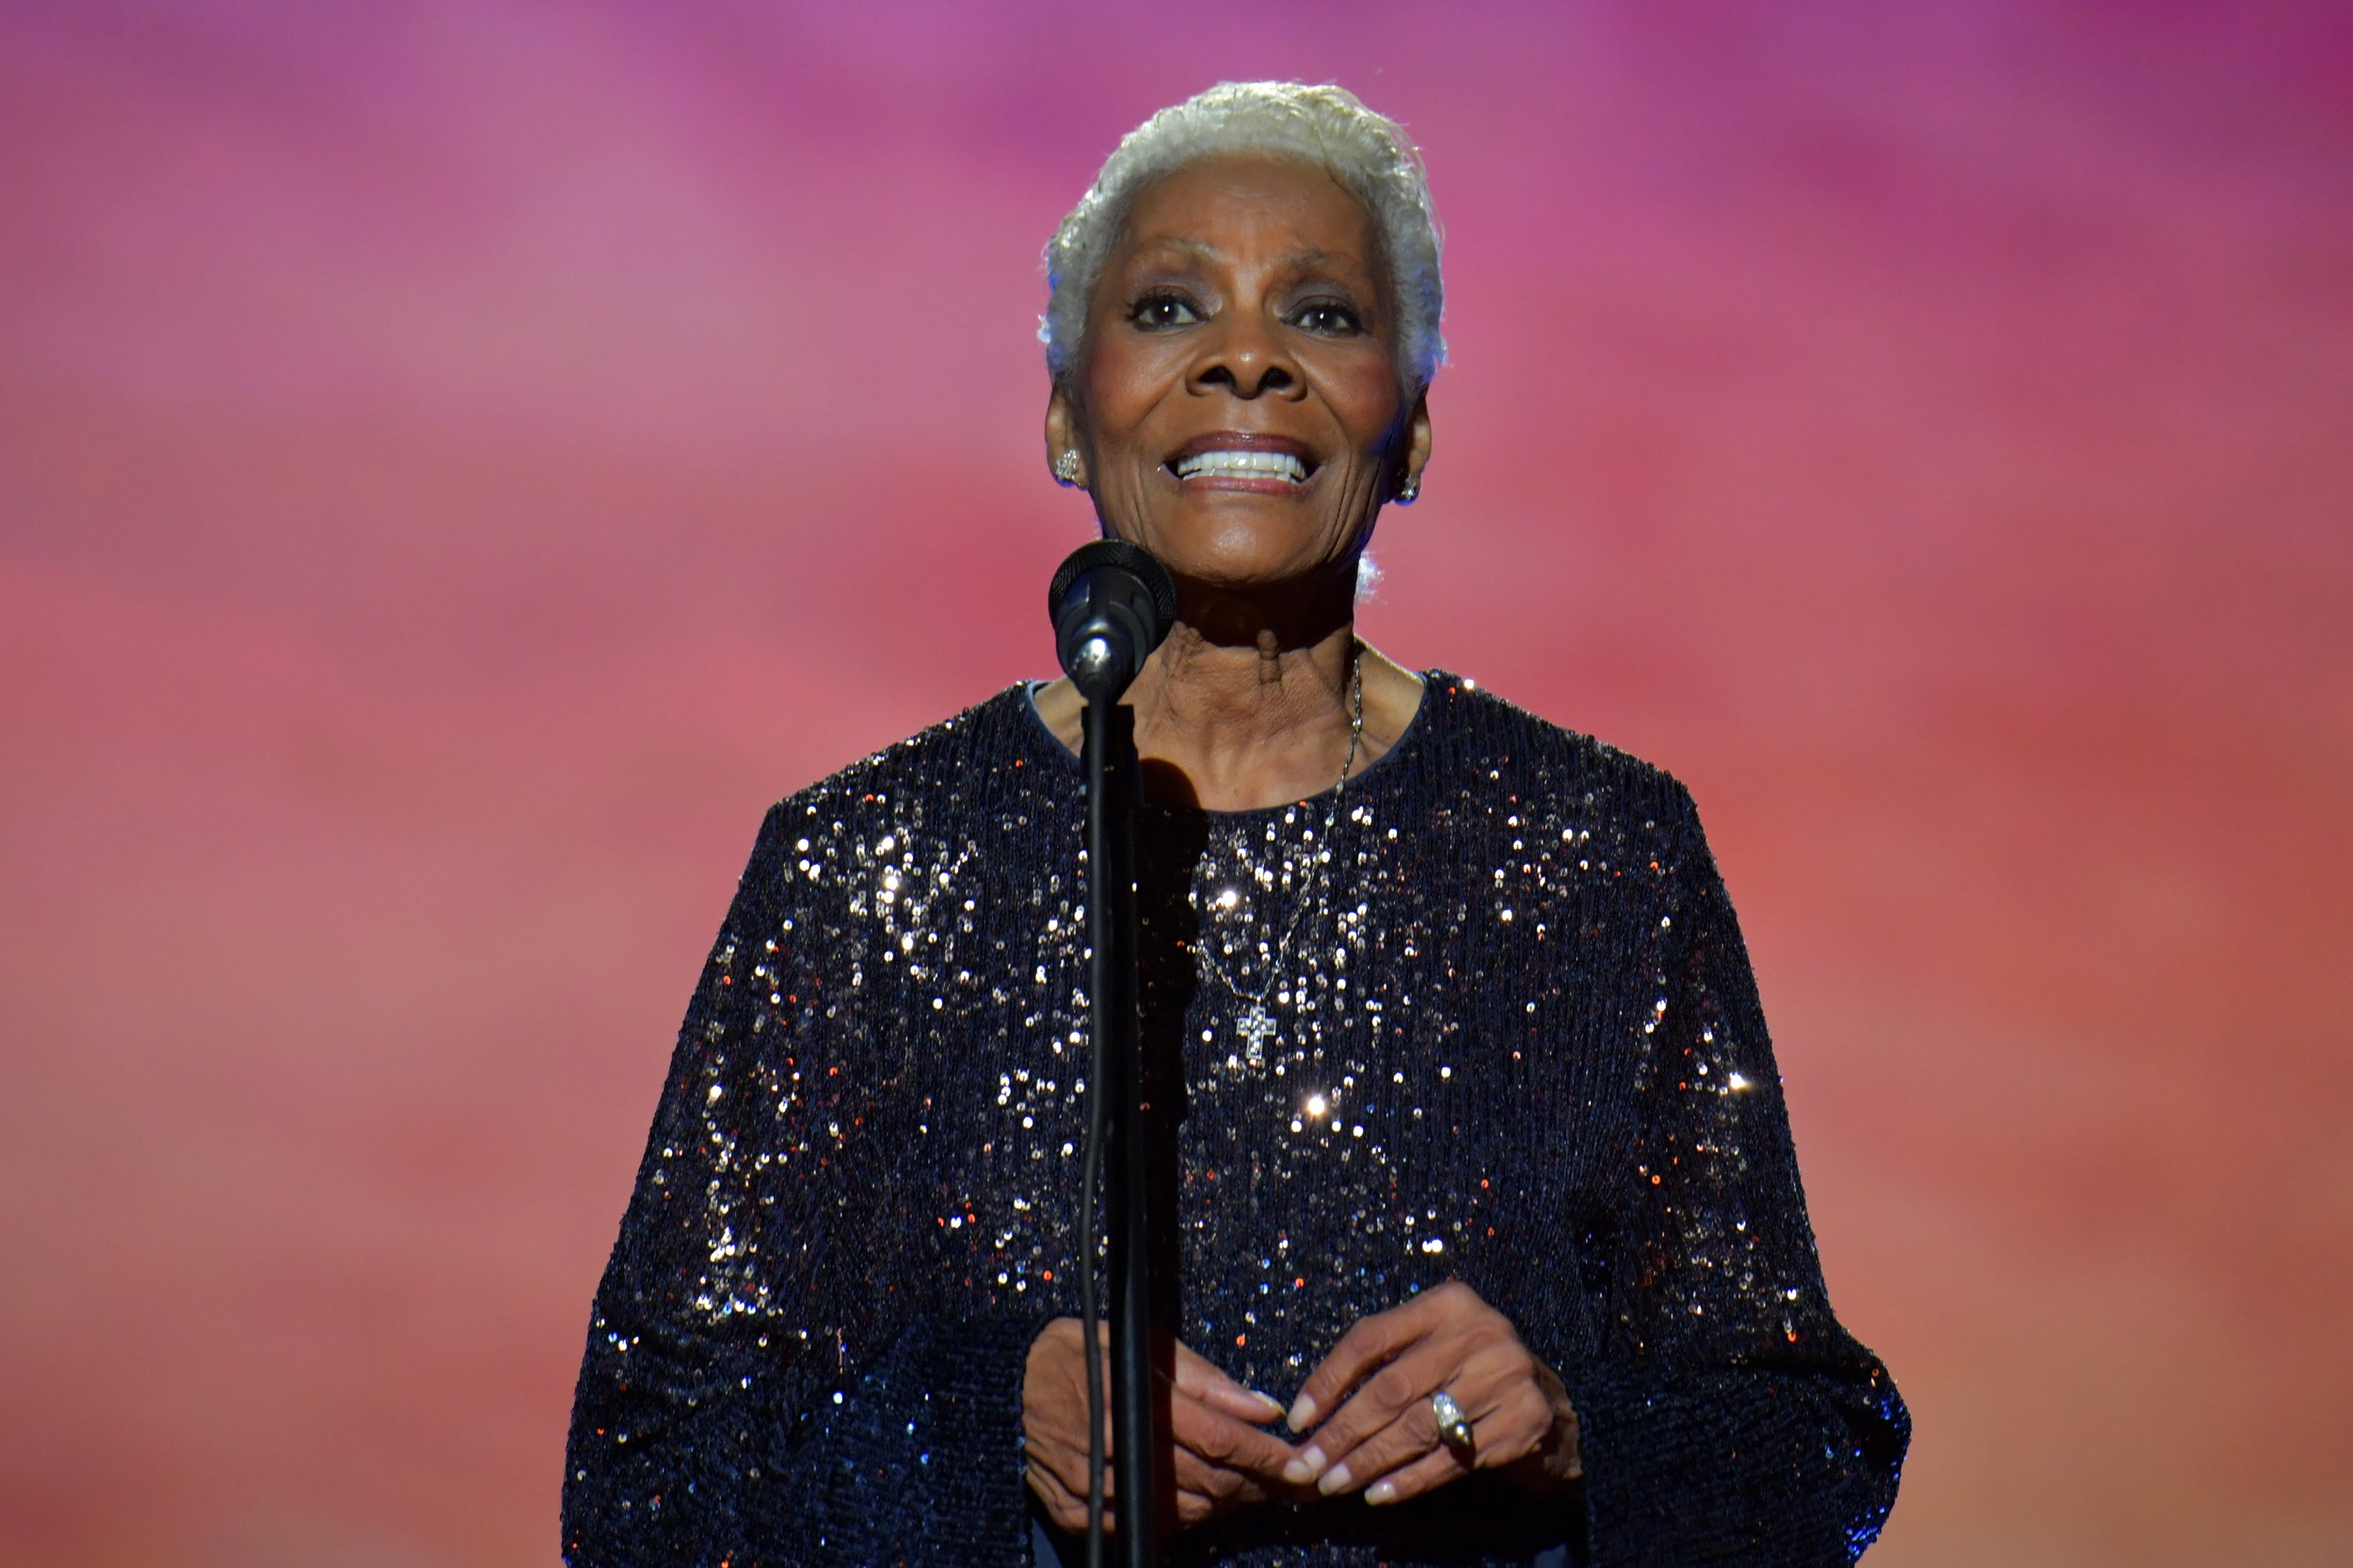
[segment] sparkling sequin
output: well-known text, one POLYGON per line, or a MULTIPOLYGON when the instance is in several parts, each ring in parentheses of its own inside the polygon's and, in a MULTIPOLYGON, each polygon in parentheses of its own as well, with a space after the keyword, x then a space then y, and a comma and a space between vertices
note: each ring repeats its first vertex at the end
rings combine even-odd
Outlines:
MULTIPOLYGON (((1328 812, 1325 800, 1232 815, 1149 806, 1138 821, 1140 1004, 1155 1131, 1156 1230, 1171 1250, 1169 1322, 1240 1379, 1286 1400, 1351 1323, 1451 1277, 1469 1283, 1563 1377, 1585 1427, 1593 1544, 1607 1560, 1677 1562, 1742 1542, 1742 1561, 1814 1561, 1870 1538, 1891 1499, 1906 1418, 1882 1368, 1836 1324, 1821 1288, 1770 1053, 1738 936, 1686 794, 1668 776, 1433 671, 1413 727, 1328 812), (1205 941, 1245 994, 1266 984, 1263 1006, 1203 971, 1205 941)), ((567 1544, 573 1560, 897 1561, 931 1530, 965 1545, 925 1560, 1028 1562, 1017 1402, 1025 1347, 1046 1319, 1075 1312, 1073 1213, 1087 1101, 1081 774, 1017 688, 781 803, 771 814, 689 1013, 623 1233, 599 1295, 567 1464, 567 1544)), ((1333 1564, 1422 1560, 1414 1543, 1520 1562, 1565 1519, 1481 1478, 1365 1534, 1321 1505, 1246 1514, 1185 1545, 1200 1560, 1333 1564)))

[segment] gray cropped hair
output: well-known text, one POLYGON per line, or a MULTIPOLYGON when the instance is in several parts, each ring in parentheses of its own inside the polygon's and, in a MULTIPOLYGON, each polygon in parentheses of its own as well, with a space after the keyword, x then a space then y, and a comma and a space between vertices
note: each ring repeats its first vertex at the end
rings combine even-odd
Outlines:
POLYGON ((1160 111, 1124 137, 1045 249, 1050 299, 1039 330, 1054 384, 1065 385, 1076 367, 1093 293, 1134 197, 1152 182, 1202 158, 1236 154, 1296 157, 1321 167, 1361 200, 1375 220, 1399 319, 1397 351, 1400 380, 1415 392, 1426 388, 1446 353, 1439 328, 1443 299, 1439 235, 1421 158, 1398 123, 1369 109, 1343 88, 1282 82, 1221 83, 1181 104, 1160 111))

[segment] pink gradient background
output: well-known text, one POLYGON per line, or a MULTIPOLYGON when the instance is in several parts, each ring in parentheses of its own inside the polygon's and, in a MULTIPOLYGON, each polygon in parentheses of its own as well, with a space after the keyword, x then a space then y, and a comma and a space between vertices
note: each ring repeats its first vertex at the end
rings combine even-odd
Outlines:
POLYGON ((767 801, 1048 663, 1039 584, 1088 520, 1044 474, 1037 248, 1120 131, 1218 77, 1336 78, 1408 122, 1427 151, 1449 242, 1449 340, 1426 502, 1388 521, 1369 636, 1671 766, 1696 790, 1744 917, 1780 1048, 1833 1296, 1911 1398, 1919 1432, 1881 1566, 2353 1562, 2353 32, 2341 7, 2039 4, 1184 7, 409 4, 384 8, 6 3, 0 21, 0 1564, 390 1567, 552 1562, 561 1436, 580 1340, 682 1002, 767 801))

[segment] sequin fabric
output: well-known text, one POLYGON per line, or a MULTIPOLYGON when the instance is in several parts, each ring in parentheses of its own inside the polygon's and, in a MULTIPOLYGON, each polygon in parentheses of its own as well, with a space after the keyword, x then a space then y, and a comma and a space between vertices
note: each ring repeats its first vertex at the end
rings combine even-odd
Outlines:
MULTIPOLYGON (((1244 814, 1147 808, 1138 826, 1142 1031, 1158 1121, 1155 1230, 1174 1280, 1166 1321, 1241 1380, 1287 1400, 1350 1323, 1451 1277, 1469 1283, 1563 1379, 1581 1419, 1583 1489, 1538 1502, 1481 1475, 1385 1511, 1353 1498, 1261 1508, 1173 1540, 1172 1561, 1257 1564, 1526 1563, 1549 1545, 1606 1564, 1841 1564, 1862 1554, 1892 1506, 1909 1420, 1885 1369, 1833 1318, 1821 1283, 1771 1052, 1737 926, 1687 792, 1668 775, 1435 671, 1412 726, 1342 798, 1244 814), (1273 1030, 1242 1028, 1262 987, 1273 1030)), ((1019 1396, 1027 1346, 1048 1319, 1076 1313, 1074 1208, 1085 1115, 1083 777, 1018 686, 780 803, 770 812, 685 1019, 621 1233, 597 1296, 567 1455, 563 1544, 575 1564, 1029 1564, 1019 1396)))

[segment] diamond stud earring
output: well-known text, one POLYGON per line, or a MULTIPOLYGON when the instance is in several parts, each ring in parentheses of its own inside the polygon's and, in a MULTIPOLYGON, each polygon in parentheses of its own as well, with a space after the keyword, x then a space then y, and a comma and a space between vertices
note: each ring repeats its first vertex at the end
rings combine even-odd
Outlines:
POLYGON ((1393 498, 1399 505, 1411 505, 1417 500, 1419 492, 1419 480, 1417 474, 1407 477, 1395 492, 1393 498))
POLYGON ((1064 486, 1079 486, 1080 481, 1080 459, 1074 450, 1065 450, 1055 460, 1052 466, 1053 476, 1064 486))

